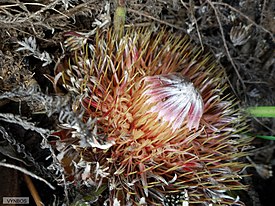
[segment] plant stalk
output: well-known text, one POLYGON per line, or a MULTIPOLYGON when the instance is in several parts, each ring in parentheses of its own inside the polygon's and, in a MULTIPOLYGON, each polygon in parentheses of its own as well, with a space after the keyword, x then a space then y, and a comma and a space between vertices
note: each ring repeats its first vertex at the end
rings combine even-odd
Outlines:
POLYGON ((258 117, 273 117, 274 119, 275 115, 275 107, 273 106, 260 106, 258 107, 251 107, 247 108, 247 112, 253 116, 258 117))

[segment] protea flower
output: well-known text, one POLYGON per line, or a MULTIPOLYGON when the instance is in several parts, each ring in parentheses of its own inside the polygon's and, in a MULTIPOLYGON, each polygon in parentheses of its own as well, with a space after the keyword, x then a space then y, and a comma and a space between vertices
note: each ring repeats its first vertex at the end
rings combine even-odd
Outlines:
POLYGON ((177 205, 200 204, 240 205, 244 204, 236 196, 232 197, 230 191, 246 189, 240 182, 241 177, 239 173, 246 165, 238 161, 244 154, 243 149, 248 143, 247 138, 241 137, 240 133, 246 128, 243 120, 235 106, 234 99, 229 95, 224 94, 226 87, 224 70, 216 64, 211 55, 204 53, 192 44, 187 36, 178 35, 170 33, 164 28, 156 34, 148 29, 128 29, 122 38, 116 38, 111 30, 97 32, 95 36, 81 39, 81 35, 69 33, 70 37, 65 44, 68 49, 73 48, 71 56, 66 58, 66 63, 59 63, 54 82, 61 82, 65 88, 75 96, 73 108, 77 114, 81 114, 82 122, 88 125, 89 131, 84 134, 81 129, 73 128, 63 131, 62 139, 59 144, 60 160, 66 169, 68 179, 77 185, 84 184, 95 189, 97 195, 91 202, 104 201, 110 205, 177 205), (80 47, 76 42, 85 42, 80 47), (102 193, 109 194, 103 197, 102 193))

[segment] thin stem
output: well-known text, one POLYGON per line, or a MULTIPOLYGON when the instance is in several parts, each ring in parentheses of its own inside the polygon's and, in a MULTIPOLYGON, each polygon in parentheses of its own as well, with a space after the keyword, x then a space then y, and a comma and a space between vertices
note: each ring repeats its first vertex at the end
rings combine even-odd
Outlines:
POLYGON ((256 137, 269 140, 275 140, 275 136, 269 136, 257 135, 256 137))
POLYGON ((42 202, 40 197, 31 179, 28 175, 24 174, 24 178, 27 185, 36 204, 36 206, 42 206, 42 202))
POLYGON ((0 166, 1 166, 14 169, 19 171, 32 177, 38 180, 43 182, 48 185, 51 189, 55 190, 55 187, 50 184, 49 182, 42 178, 38 176, 31 172, 30 172, 23 168, 18 166, 6 163, 0 162, 0 166))
POLYGON ((275 106, 261 106, 257 107, 251 107, 247 108, 247 112, 252 115, 256 117, 273 117, 274 119, 275 115, 275 106))
POLYGON ((118 5, 115 12, 114 17, 114 26, 115 32, 118 36, 118 38, 121 38, 123 34, 125 22, 126 14, 126 10, 125 1, 123 0, 118 0, 118 5))

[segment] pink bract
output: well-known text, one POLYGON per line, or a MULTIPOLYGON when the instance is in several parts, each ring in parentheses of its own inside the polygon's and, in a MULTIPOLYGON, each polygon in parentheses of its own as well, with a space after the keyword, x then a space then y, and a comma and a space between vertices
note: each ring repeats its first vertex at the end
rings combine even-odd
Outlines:
POLYGON ((172 126, 173 130, 179 129, 186 120, 187 126, 190 130, 194 128, 197 130, 199 126, 200 120, 203 114, 203 101, 201 96, 198 90, 194 87, 193 83, 189 81, 186 77, 178 73, 174 73, 170 74, 165 74, 161 75, 149 76, 144 78, 146 84, 146 90, 143 94, 149 96, 147 103, 156 103, 150 110, 149 112, 158 112, 158 118, 161 118, 172 126))

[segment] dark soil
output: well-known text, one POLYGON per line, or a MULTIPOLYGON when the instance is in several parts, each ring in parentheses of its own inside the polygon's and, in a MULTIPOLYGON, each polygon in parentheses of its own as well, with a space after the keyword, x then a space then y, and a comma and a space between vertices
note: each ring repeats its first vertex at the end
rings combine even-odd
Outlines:
MULTIPOLYGON (((50 151, 46 148, 41 147, 43 132, 28 128, 22 121, 32 122, 34 127, 55 130, 58 125, 58 112, 50 115, 45 112, 40 102, 31 98, 27 95, 19 92, 21 88, 27 88, 37 83, 41 89, 41 95, 51 95, 55 93, 53 86, 45 75, 53 76, 56 63, 61 57, 63 52, 61 45, 64 41, 64 32, 75 31, 87 33, 99 26, 103 29, 111 27, 115 9, 117 5, 116 1, 98 0, 69 0, 65 1, 57 0, 39 0, 35 1, 21 0, 5 0, 0 2, 0 39, 0 115, 0 158, 8 163, 21 166, 46 179, 58 188, 54 193, 42 182, 35 180, 33 182, 38 191, 44 205, 55 204, 62 201, 63 195, 63 188, 57 186, 53 175, 49 174, 46 168, 51 164, 50 151), (16 51, 21 46, 17 43, 31 37, 35 38, 39 54, 28 50, 16 51), (48 62, 42 59, 43 51, 49 54, 48 62), (7 117, 6 114, 13 114, 15 117, 7 117)), ((153 25, 153 27, 165 26, 175 33, 187 33, 197 45, 211 51, 221 65, 226 69, 230 88, 240 103, 239 105, 243 110, 250 106, 275 106, 275 4, 274 0, 227 0, 219 1, 209 0, 205 1, 195 0, 127 0, 126 5, 127 9, 126 26, 144 26, 153 25)), ((273 206, 275 201, 275 178, 271 175, 275 168, 275 145, 273 141, 256 138, 251 145, 252 152, 246 161, 251 163, 253 167, 248 168, 245 172, 252 175, 243 179, 244 183, 249 185, 248 191, 241 195, 244 203, 250 206, 273 206)), ((1 167, 0 174, 0 196, 31 196, 21 173, 15 170, 1 167)), ((267 118, 257 118, 247 117, 251 136, 260 135, 275 135, 275 119, 267 118)), ((31 205, 36 204, 31 199, 31 205)))

